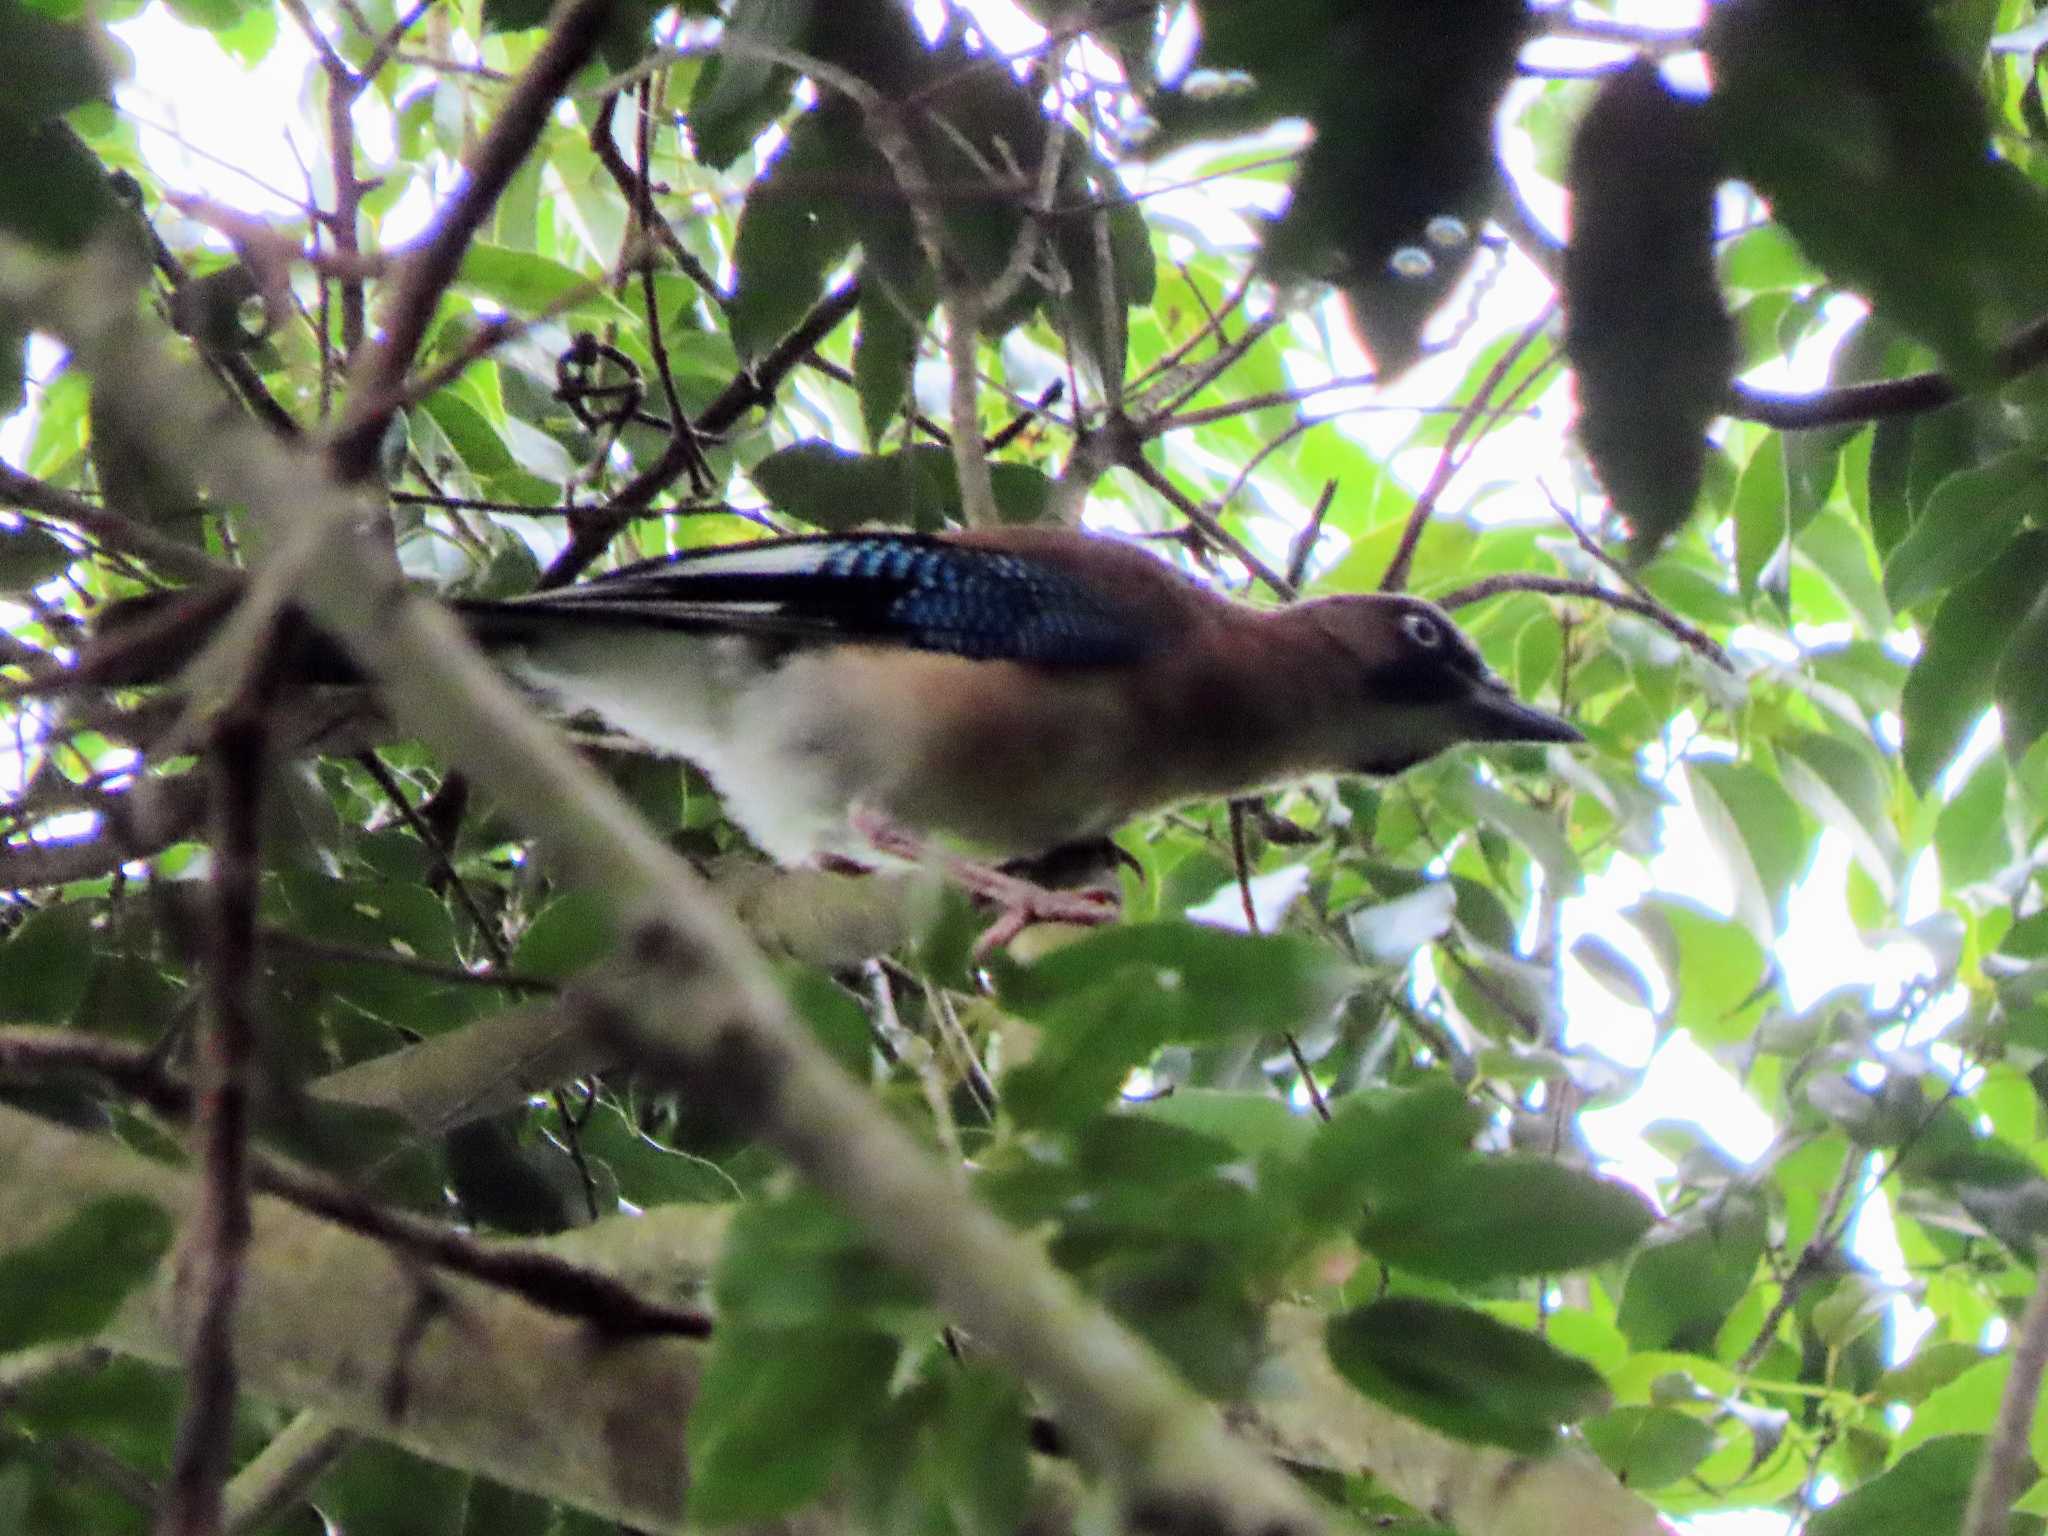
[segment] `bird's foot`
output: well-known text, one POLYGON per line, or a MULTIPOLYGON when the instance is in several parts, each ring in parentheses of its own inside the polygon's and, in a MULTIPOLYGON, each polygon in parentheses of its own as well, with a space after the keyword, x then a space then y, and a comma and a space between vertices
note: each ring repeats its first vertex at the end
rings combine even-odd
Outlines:
POLYGON ((851 819, 855 830, 881 853, 936 867, 954 885, 998 909, 996 921, 979 937, 972 952, 977 963, 1012 942, 1025 928, 1037 923, 1051 922, 1093 927, 1115 921, 1121 910, 1121 894, 1113 888, 1097 886, 1073 891, 1052 889, 1019 875, 945 852, 879 814, 857 809, 851 819))

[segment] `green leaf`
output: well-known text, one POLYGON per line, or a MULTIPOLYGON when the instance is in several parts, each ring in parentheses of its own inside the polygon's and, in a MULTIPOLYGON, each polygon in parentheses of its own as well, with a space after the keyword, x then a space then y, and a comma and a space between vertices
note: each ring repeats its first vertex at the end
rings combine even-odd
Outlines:
POLYGON ((1707 1040, 1731 1040, 1748 1034, 1747 1002, 1765 978, 1768 955, 1756 938, 1741 924, 1719 917, 1696 904, 1675 896, 1652 896, 1622 913, 1642 932, 1662 961, 1671 991, 1670 1021, 1707 1040))
POLYGON ((1716 166, 1699 107, 1667 88, 1655 63, 1646 57, 1606 80, 1575 135, 1571 160, 1572 238, 1564 260, 1565 344, 1576 374, 1580 435, 1612 503, 1629 520, 1636 559, 1647 558, 1690 517, 1704 481, 1707 426, 1723 407, 1735 358, 1734 328, 1720 298, 1714 268, 1716 166))
POLYGON ((1777 779, 1755 765, 1693 758, 1686 765, 1702 820, 1734 878, 1736 912, 1761 944, 1768 944, 1783 922, 1790 889, 1809 858, 1808 839, 1796 804, 1777 779))
POLYGON ((1725 1197, 1690 1208, 1653 1231, 1633 1258, 1624 1287, 1617 1322, 1632 1347, 1638 1350, 1676 1349, 1710 1353, 1714 1337, 1730 1310, 1750 1291, 1767 1239, 1763 1207, 1753 1194, 1734 1190, 1725 1197))
POLYGON ((1456 1284, 1574 1269, 1616 1258, 1632 1249, 1651 1225, 1654 1213, 1632 1188, 1542 1158, 1509 1156, 1473 1159, 1408 1188, 1401 1197, 1374 1204, 1357 1233, 1359 1243, 1388 1264, 1456 1284))
POLYGON ((1993 698, 1999 709, 2004 749, 2015 762, 2048 730, 2048 689, 2042 686, 2042 657, 2048 657, 2048 590, 2036 598, 2015 630, 1994 675, 1993 698))
POLYGON ((1907 1452, 1898 1462, 1811 1516, 1806 1526, 1807 1536, 1949 1536, 1959 1530, 1986 1439, 1982 1435, 1952 1435, 1931 1440, 1907 1452))
POLYGON ((1472 1141, 1485 1122, 1485 1112, 1447 1081, 1402 1091, 1375 1089, 1347 1095, 1335 1105, 1330 1121, 1317 1127, 1294 1175, 1294 1195, 1308 1221, 1334 1225, 1354 1222, 1364 1202, 1394 1195, 1436 1176, 1444 1166, 1468 1158, 1472 1141))
POLYGON ((727 169, 788 103, 794 73, 758 51, 751 51, 745 45, 803 52, 814 0, 734 0, 726 34, 742 46, 714 55, 699 74, 690 101, 686 122, 700 161, 721 170, 727 169))
POLYGON ((1872 879, 1888 892, 1896 887, 1900 861, 1898 833, 1891 820, 1888 791, 1875 750, 1867 740, 1853 741, 1816 732, 1791 732, 1777 741, 1780 775, 1785 787, 1810 815, 1847 838, 1853 854, 1872 879))
POLYGON ((114 81, 107 61, 112 55, 99 28, 52 19, 18 0, 0 0, 0 58, 8 59, 7 90, 0 100, 0 139, 13 140, 61 114, 87 102, 106 99, 114 81))
POLYGON ((1907 677, 1901 703, 1904 766, 1915 789, 1924 793, 1992 700, 1997 666, 2017 631, 2048 584, 2048 532, 2027 529, 2014 538, 2003 554, 1979 575, 1955 588, 1943 601, 1927 631, 1923 651, 1907 677))
POLYGON ((792 330, 820 297, 828 273, 849 251, 856 237, 847 200, 836 189, 845 182, 887 172, 863 146, 857 124, 849 109, 829 104, 804 115, 794 124, 784 147, 751 189, 740 216, 734 244, 735 290, 729 313, 732 341, 744 361, 756 359, 792 330))
MULTIPOLYGON (((860 455, 812 439, 774 452, 756 464, 751 472, 757 486, 781 512, 832 532, 883 521, 928 531, 960 518, 961 506, 956 472, 949 450, 929 445, 881 455, 860 455)), ((1000 463, 989 466, 996 502, 1006 522, 1041 522, 1052 484, 1042 471, 1024 464, 1000 463)))
POLYGON ((595 281, 565 264, 537 254, 484 243, 472 243, 464 254, 457 280, 460 285, 490 299, 512 314, 529 317, 577 295, 562 314, 592 314, 615 320, 628 313, 602 280, 595 281))
POLYGON ((25 524, 14 528, 0 528, 0 592, 25 593, 68 568, 78 557, 76 551, 49 532, 33 525, 25 524))
POLYGON ((1714 1449, 1717 1437, 1711 1424, 1672 1408, 1628 1405, 1582 1423, 1580 1428, 1590 1446, 1625 1485, 1639 1492, 1664 1487, 1687 1475, 1714 1449))
POLYGON ((462 1536, 471 1475, 436 1464, 391 1445, 371 1441, 357 1447, 313 1487, 311 1498, 326 1518, 351 1536, 462 1536))
POLYGON ((1939 484, 1905 537, 1887 558, 1884 576, 1886 594, 1894 608, 1901 610, 1946 591, 1978 573, 2007 547, 2012 535, 2028 514, 2048 510, 2048 462, 2032 451, 2018 450, 1951 475, 1939 484))
POLYGON ((1781 590, 1786 573, 1780 562, 1789 538, 1789 495, 1782 436, 1773 434, 1762 441, 1744 466, 1737 484, 1733 507, 1738 581, 1744 596, 1754 595, 1765 584, 1781 590))
POLYGON ((170 1216, 154 1202, 135 1195, 106 1196, 83 1205, 52 1232, 0 1256, 0 1354, 41 1344, 91 1337, 105 1327, 127 1295, 150 1276, 169 1247, 174 1232, 170 1216))
POLYGON ((1004 1106, 1024 1124, 1075 1124, 1113 1098, 1127 1075, 1167 1043, 1201 1044, 1296 1029, 1325 1016, 1341 997, 1345 973, 1327 949, 1291 936, 1251 937, 1185 923, 1104 928, 1025 967, 999 962, 996 971, 1003 1006, 1039 1024, 1045 1033, 1034 1057, 1005 1076, 1004 1106))
POLYGON ((523 974, 563 981, 595 965, 613 952, 617 940, 610 905, 593 891, 570 891, 547 903, 526 926, 511 956, 512 969, 523 974))
POLYGON ((70 127, 58 120, 32 127, 8 126, 0 119, 0 233, 14 235, 49 251, 68 252, 79 250, 107 223, 128 219, 128 211, 113 194, 105 167, 70 127))
POLYGON ((863 281, 857 313, 859 327, 852 361, 863 420, 870 443, 880 444, 890 424, 907 399, 923 321, 932 311, 930 294, 920 296, 920 308, 877 273, 870 273, 863 281))
POLYGON ((94 949, 91 908, 80 904, 61 904, 30 913, 0 947, 0 1016, 13 1023, 55 1025, 68 1022, 85 996, 93 972, 82 960, 94 949))
POLYGON ((926 1316, 924 1290, 881 1257, 862 1229, 821 1196, 803 1190, 775 1200, 752 1200, 741 1206, 721 1252, 714 1282, 722 1326, 761 1333, 896 1326, 926 1316))
POLYGON ((1653 1008, 1653 998, 1647 979, 1633 961, 1600 936, 1589 932, 1580 935, 1571 942, 1570 953, 1609 992, 1626 1005, 1647 1012, 1653 1008))
POLYGON ((1952 891, 1995 876, 2011 862, 2015 853, 2005 819, 2009 775, 2004 758, 1995 754, 1986 757, 1938 814, 1935 835, 1943 886, 1952 891))
POLYGON ((483 28, 486 33, 525 30, 542 26, 546 23, 551 7, 550 0, 483 0, 482 13, 483 28))
MULTIPOLYGON (((1385 380, 1412 363, 1425 321, 1468 266, 1490 204, 1495 174, 1494 111, 1509 84, 1529 20, 1521 0, 1447 0, 1431 6, 1355 6, 1296 18, 1303 30, 1288 32, 1269 11, 1259 21, 1275 37, 1324 38, 1324 47, 1294 47, 1296 57, 1279 66, 1283 91, 1313 100, 1309 116, 1316 130, 1283 218, 1267 235, 1262 260, 1278 274, 1335 281, 1345 288, 1352 318, 1385 380)), ((1231 67, 1239 50, 1271 59, 1274 38, 1251 39, 1243 27, 1220 33, 1210 26, 1201 60, 1210 67, 1231 67)))
POLYGON ((1865 487, 1871 535, 1880 559, 1886 559, 1908 532, 1913 517, 1909 489, 1914 437, 1914 419, 1892 416, 1875 424, 1865 487))
POLYGON ((1241 1158, 1256 1159, 1269 1153, 1285 1156, 1300 1152, 1318 1132, 1312 1120, 1268 1093, 1184 1086, 1171 1095, 1152 1098, 1126 1107, 1125 1111, 1229 1144, 1241 1158))
POLYGON ((823 1327, 766 1330, 722 1323, 688 1418, 686 1439, 691 1478, 688 1509, 693 1524, 709 1526, 774 1519, 824 1494, 853 1437, 886 1406, 889 1375, 899 1348, 888 1334, 823 1327))
POLYGON ((1585 1362, 1561 1352, 1534 1335, 1507 1326, 1479 1311, 1411 1297, 1395 1296, 1330 1319, 1325 1336, 1332 1363, 1359 1391, 1425 1424, 1463 1440, 1501 1445, 1524 1455, 1539 1455, 1555 1446, 1560 1427, 1601 1409, 1609 1394, 1598 1372, 1585 1362))
POLYGON ((1030 1499, 1030 1427, 1024 1397, 1013 1379, 987 1366, 967 1364, 947 1372, 943 1408, 936 1423, 935 1468, 940 1485, 950 1491, 952 1508, 961 1536, 1012 1536, 1030 1499))
POLYGON ((1817 5, 1807 0, 1734 0, 1715 9, 1706 37, 1713 86, 1712 117, 1728 169, 1756 188, 1805 251, 1831 278, 1867 294, 1877 311, 1936 348, 1950 370, 1972 380, 1988 376, 1997 347, 2011 330, 2042 310, 2048 284, 2032 254, 2048 243, 2048 202, 2016 167, 1987 153, 1989 114, 1970 79, 1919 4, 1817 5))

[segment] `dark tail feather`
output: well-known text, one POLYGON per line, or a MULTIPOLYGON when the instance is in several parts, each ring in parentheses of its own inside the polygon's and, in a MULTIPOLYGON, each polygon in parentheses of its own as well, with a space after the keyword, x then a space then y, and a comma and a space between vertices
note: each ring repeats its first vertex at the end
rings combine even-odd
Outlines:
MULTIPOLYGON (((102 607, 93 618, 93 638, 81 652, 71 675, 76 682, 100 686, 133 687, 169 683, 212 639, 243 594, 237 584, 209 588, 164 590, 122 599, 102 607)), ((314 628, 297 610, 286 610, 278 630, 282 676, 303 686, 359 686, 363 676, 340 646, 314 628)))
MULTIPOLYGON (((170 682, 208 643, 242 595, 237 584, 208 588, 161 590, 119 600, 102 607, 94 617, 93 636, 70 675, 75 682, 105 686, 145 686, 170 682)), ((317 630, 296 610, 286 610, 278 633, 283 677, 302 686, 353 686, 365 681, 342 647, 317 630)), ((462 599, 449 604, 477 643, 488 651, 517 647, 562 627, 560 612, 536 605, 481 599, 462 599)), ((594 615, 595 622, 605 622, 607 615, 594 615)))

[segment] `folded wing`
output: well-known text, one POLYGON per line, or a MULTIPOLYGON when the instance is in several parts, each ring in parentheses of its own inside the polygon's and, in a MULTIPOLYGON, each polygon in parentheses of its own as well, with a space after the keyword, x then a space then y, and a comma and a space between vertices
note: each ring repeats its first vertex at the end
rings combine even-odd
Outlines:
POLYGON ((507 601, 470 600, 457 606, 485 643, 520 643, 573 627, 741 633, 801 642, 855 641, 898 645, 975 659, 1004 659, 1060 666, 1110 666, 1134 662, 1154 646, 1153 628, 1107 590, 1049 561, 1013 551, 913 534, 860 534, 785 538, 685 552, 632 565, 581 584, 507 601))

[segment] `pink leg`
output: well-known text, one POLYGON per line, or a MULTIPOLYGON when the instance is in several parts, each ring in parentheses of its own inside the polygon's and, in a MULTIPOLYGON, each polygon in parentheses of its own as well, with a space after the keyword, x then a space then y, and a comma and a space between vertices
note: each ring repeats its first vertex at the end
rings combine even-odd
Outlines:
POLYGON ((915 862, 936 866, 954 885, 1000 908, 1000 916, 974 947, 978 959, 1009 943, 1026 927, 1039 922, 1059 922, 1093 927, 1115 920, 1121 899, 1115 890, 1093 889, 1081 892, 1058 891, 938 849, 878 813, 857 807, 850 818, 854 829, 880 852, 915 862))

